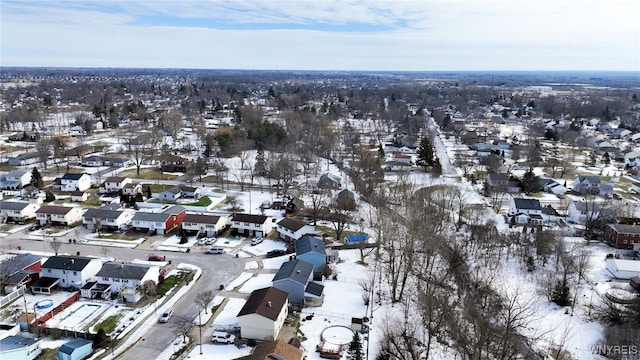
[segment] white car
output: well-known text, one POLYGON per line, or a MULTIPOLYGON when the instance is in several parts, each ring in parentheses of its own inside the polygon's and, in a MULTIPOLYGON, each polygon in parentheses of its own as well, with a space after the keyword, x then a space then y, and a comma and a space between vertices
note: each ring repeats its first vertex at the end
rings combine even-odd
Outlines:
POLYGON ((225 252, 223 247, 218 246, 214 246, 207 249, 206 253, 209 254, 222 254, 225 252))
POLYGON ((225 332, 213 332, 211 341, 214 343, 229 344, 233 344, 235 341, 235 335, 225 332))
POLYGON ((251 239, 251 246, 254 246, 259 244, 263 242, 263 238, 259 237, 258 237, 251 239))
POLYGON ((165 310, 161 316, 160 315, 159 322, 162 323, 167 323, 173 313, 173 311, 170 307, 169 309, 165 310))

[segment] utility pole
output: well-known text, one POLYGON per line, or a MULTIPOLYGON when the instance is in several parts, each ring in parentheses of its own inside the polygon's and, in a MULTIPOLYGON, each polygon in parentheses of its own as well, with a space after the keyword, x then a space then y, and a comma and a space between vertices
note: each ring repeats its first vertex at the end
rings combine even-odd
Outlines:
POLYGON ((202 331, 201 314, 201 310, 199 310, 198 315, 199 334, 200 342, 199 346, 200 350, 200 355, 204 354, 203 353, 202 348, 202 331))

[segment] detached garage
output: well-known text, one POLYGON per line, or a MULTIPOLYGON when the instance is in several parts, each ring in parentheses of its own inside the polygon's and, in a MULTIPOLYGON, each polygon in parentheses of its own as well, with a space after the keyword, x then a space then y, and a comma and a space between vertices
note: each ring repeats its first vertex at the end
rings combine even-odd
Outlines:
POLYGON ((91 341, 80 338, 78 338, 64 344, 59 348, 58 355, 58 360, 80 360, 84 359, 90 355, 93 350, 91 341))
POLYGON ((628 280, 633 277, 640 276, 640 260, 628 260, 611 258, 606 260, 606 267, 609 272, 617 279, 623 279, 628 280))

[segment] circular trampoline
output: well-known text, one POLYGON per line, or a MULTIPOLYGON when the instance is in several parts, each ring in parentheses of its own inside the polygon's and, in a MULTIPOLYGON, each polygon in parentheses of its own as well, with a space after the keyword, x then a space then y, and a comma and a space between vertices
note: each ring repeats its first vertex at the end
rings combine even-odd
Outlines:
POLYGON ((344 345, 348 344, 352 341, 354 333, 352 329, 346 326, 340 325, 333 325, 327 327, 321 332, 320 336, 320 340, 329 343, 339 345, 344 345))
POLYGON ((35 307, 38 309, 45 309, 51 307, 53 304, 53 300, 49 299, 45 299, 35 303, 35 307))

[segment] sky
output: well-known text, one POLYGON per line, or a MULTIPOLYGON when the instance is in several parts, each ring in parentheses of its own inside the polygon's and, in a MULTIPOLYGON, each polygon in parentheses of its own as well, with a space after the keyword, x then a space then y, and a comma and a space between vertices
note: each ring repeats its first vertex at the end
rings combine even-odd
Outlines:
POLYGON ((422 71, 545 70, 591 70, 640 71, 640 0, 356 0, 183 0, 179 1, 161 0, 0 0, 0 66, 172 68, 274 70, 422 71))

